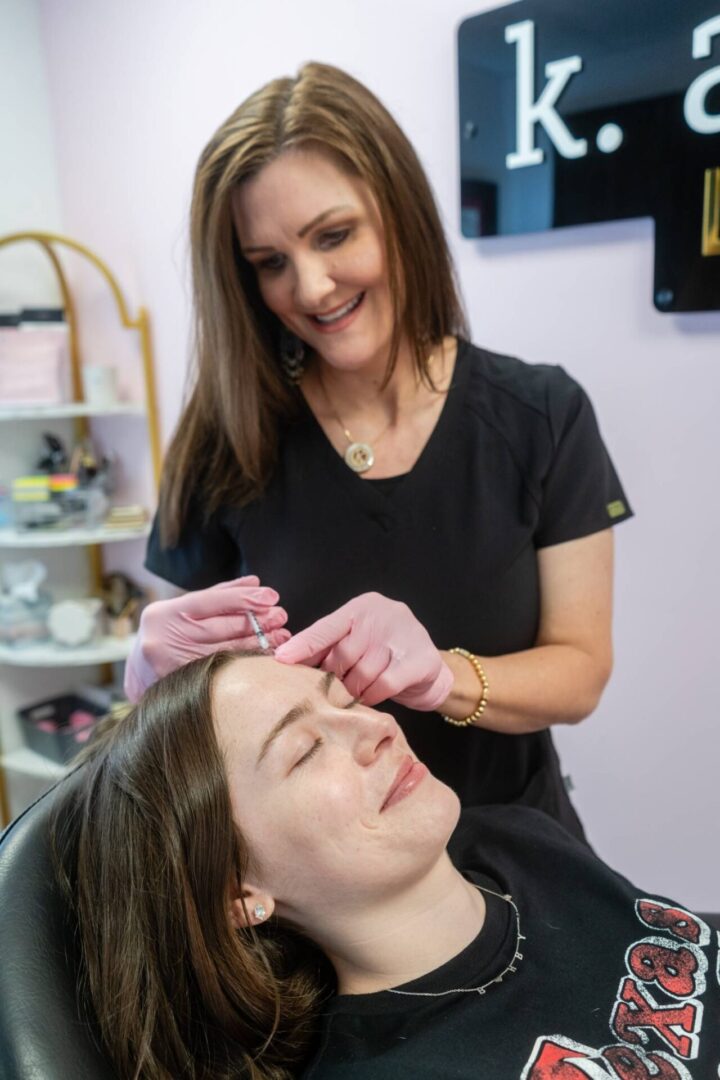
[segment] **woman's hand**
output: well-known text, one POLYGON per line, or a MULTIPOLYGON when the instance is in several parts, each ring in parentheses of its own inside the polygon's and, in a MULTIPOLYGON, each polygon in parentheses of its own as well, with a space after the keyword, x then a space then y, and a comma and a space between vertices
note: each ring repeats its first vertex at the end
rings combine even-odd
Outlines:
POLYGON ((187 593, 175 598, 149 604, 142 613, 137 639, 126 664, 124 689, 129 701, 137 702, 146 689, 161 677, 195 659, 222 649, 251 649, 257 647, 257 639, 245 612, 254 611, 271 647, 276 647, 289 639, 291 633, 283 628, 287 620, 287 613, 278 605, 278 594, 271 588, 261 586, 258 576, 251 575, 225 582, 206 589, 187 593))
POLYGON ((366 593, 350 601, 331 614, 317 621, 276 650, 275 658, 282 663, 315 665, 335 673, 350 693, 368 706, 390 699, 415 710, 430 711, 437 709, 449 695, 453 682, 453 676, 425 629, 406 605, 375 593, 366 593))

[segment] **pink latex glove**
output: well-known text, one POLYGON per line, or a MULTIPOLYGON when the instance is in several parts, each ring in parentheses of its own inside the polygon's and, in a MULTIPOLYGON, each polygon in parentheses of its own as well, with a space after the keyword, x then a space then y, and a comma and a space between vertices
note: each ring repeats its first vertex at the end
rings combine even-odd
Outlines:
POLYGON ((453 685, 453 676, 425 629, 405 604, 376 593, 366 593, 353 599, 328 616, 320 619, 276 649, 275 659, 284 663, 300 663, 335 672, 352 695, 368 706, 391 699, 405 706, 422 711, 434 711, 445 701, 453 685))
POLYGON ((258 647, 258 641, 245 612, 251 610, 255 613, 270 645, 274 647, 288 640, 290 632, 282 628, 287 620, 287 613, 277 605, 279 597, 274 589, 261 586, 258 576, 249 575, 170 599, 149 604, 142 613, 137 639, 126 663, 124 686, 125 694, 131 702, 137 702, 146 689, 161 677, 197 658, 224 649, 250 649, 258 647))

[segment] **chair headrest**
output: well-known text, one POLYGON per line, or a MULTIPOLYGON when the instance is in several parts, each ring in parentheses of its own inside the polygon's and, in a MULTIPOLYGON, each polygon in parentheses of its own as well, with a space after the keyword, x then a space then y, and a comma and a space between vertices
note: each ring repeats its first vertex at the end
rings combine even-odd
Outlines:
POLYGON ((4 1080, 110 1080, 117 1077, 90 1024, 82 1016, 78 1008, 76 924, 55 875, 49 831, 52 812, 74 778, 70 777, 51 789, 19 817, 0 835, 0 1059, 0 1074, 4 1080))

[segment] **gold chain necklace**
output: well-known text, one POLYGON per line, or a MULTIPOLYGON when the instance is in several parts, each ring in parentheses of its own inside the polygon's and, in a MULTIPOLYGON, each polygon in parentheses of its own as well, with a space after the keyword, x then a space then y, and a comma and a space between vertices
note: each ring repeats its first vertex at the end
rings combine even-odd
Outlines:
MULTIPOLYGON (((355 472, 360 474, 369 470, 375 462, 375 452, 372 444, 366 441, 357 441, 344 425, 327 392, 322 376, 318 370, 318 379, 325 399, 333 417, 340 427, 349 444, 344 454, 344 460, 347 466, 355 472)), ((392 425, 392 419, 373 440, 376 445, 392 425)))
POLYGON ((411 992, 394 989, 390 989, 386 992, 399 995, 431 998, 440 997, 456 993, 462 994, 473 993, 484 995, 491 986, 502 982, 505 976, 513 974, 517 971, 516 963, 524 958, 520 948, 520 942, 527 939, 521 933, 519 912, 516 904, 510 894, 501 894, 474 884, 474 886, 478 891, 495 896, 509 903, 513 910, 516 921, 516 939, 513 958, 500 974, 478 987, 462 988, 455 988, 439 992, 411 992))

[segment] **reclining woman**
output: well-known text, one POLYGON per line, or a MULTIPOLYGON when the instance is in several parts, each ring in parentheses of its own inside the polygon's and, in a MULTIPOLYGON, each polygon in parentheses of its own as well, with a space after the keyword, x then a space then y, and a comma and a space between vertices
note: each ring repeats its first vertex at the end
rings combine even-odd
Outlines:
POLYGON ((481 807, 461 812, 457 796, 416 760, 393 716, 358 704, 332 673, 279 663, 268 656, 222 652, 193 662, 156 683, 126 718, 101 733, 70 781, 53 830, 57 855, 79 922, 86 999, 120 1078, 273 1078, 441 1078, 710 1077, 720 1057, 720 1026, 702 1020, 718 1012, 717 941, 703 922, 672 903, 640 894, 548 816, 527 807, 481 807))

